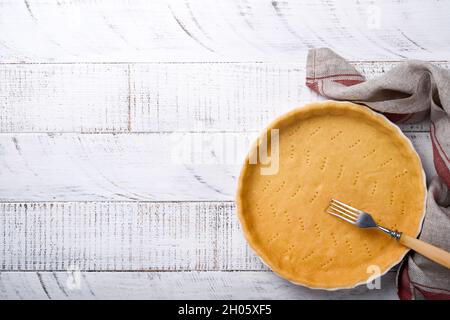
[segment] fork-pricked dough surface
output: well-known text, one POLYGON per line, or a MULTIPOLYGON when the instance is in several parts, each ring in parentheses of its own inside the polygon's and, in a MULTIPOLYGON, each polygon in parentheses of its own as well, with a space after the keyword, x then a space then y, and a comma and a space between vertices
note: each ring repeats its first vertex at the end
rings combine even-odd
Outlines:
POLYGON ((413 236, 418 234, 424 214, 424 205, 426 194, 424 175, 419 158, 409 142, 396 127, 383 117, 364 107, 350 103, 325 102, 312 104, 295 110, 278 119, 267 129, 278 128, 280 143, 280 162, 278 175, 260 175, 260 165, 250 165, 247 160, 241 172, 237 198, 239 216, 245 235, 251 246, 271 269, 290 281, 314 288, 341 288, 352 287, 367 280, 375 269, 368 269, 371 265, 378 266, 382 274, 401 260, 407 250, 396 241, 376 230, 362 230, 326 213, 325 209, 333 197, 370 213, 381 225, 399 230, 413 236))

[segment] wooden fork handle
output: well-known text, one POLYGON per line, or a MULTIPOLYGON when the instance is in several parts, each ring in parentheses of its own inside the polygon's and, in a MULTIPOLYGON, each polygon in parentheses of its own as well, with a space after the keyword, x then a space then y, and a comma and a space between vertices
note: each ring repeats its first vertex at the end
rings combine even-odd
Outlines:
POLYGON ((409 248, 412 249, 420 254, 437 263, 450 269, 450 253, 444 250, 434 246, 430 244, 415 238, 409 236, 405 234, 402 234, 399 240, 400 243, 409 248))

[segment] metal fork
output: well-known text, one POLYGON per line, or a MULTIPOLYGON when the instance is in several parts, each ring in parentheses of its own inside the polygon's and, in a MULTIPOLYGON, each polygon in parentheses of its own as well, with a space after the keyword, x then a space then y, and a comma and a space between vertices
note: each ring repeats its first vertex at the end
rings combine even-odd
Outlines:
POLYGON ((444 250, 436 247, 430 244, 397 231, 392 230, 382 226, 378 225, 369 213, 362 211, 335 199, 332 198, 326 212, 361 228, 376 228, 382 231, 398 241, 403 245, 417 252, 435 262, 448 268, 450 268, 450 254, 444 250))

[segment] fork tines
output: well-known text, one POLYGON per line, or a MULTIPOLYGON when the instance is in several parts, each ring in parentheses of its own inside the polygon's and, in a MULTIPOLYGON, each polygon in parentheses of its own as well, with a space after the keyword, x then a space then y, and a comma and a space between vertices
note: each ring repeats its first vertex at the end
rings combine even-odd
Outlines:
POLYGON ((335 199, 331 199, 329 206, 327 209, 327 213, 328 213, 344 220, 352 224, 356 224, 360 214, 360 210, 359 210, 339 201, 335 199))

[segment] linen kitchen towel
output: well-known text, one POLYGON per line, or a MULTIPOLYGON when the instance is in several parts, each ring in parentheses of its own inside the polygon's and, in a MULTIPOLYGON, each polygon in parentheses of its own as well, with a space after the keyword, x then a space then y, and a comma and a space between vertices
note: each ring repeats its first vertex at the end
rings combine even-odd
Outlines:
MULTIPOLYGON (((426 213, 421 234, 419 238, 444 249, 450 252, 450 71, 427 62, 419 61, 405 61, 378 78, 368 80, 343 58, 328 48, 310 49, 307 57, 306 78, 306 85, 321 95, 334 100, 345 100, 366 105, 374 110, 382 113, 392 121, 398 123, 410 123, 418 121, 430 115, 430 134, 433 153, 433 161, 438 175, 431 180, 428 190, 426 213)), ((416 253, 411 253, 405 260, 399 270, 397 280, 398 294, 401 299, 450 299, 450 270, 438 265, 416 253)))

